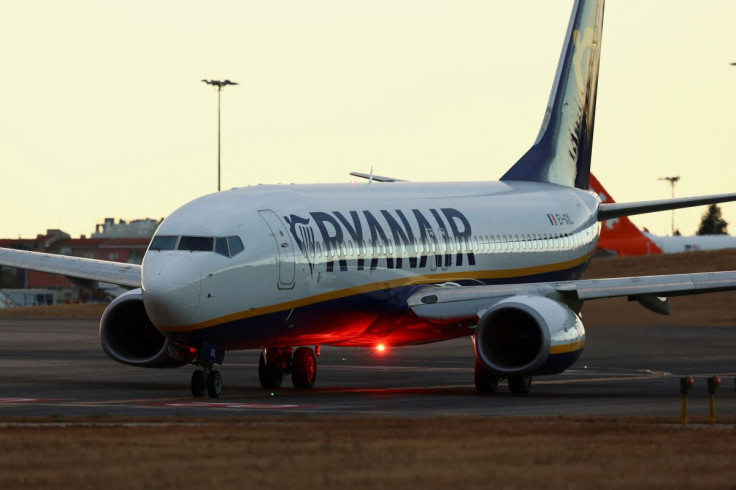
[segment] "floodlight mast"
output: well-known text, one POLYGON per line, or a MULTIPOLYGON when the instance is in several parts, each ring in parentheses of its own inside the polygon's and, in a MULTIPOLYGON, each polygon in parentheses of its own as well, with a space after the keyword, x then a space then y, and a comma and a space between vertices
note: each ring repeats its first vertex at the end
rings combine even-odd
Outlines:
POLYGON ((217 87, 218 93, 218 159, 217 166, 218 170, 217 185, 217 191, 221 191, 221 93, 223 88, 228 85, 238 85, 238 83, 227 80, 209 80, 203 79, 202 82, 217 87))
MULTIPOLYGON (((675 196, 675 185, 680 181, 680 176, 673 176, 669 177, 662 177, 657 180, 662 180, 670 182, 671 187, 671 196, 673 200, 675 196)), ((674 212, 674 208, 671 212, 671 231, 673 237, 675 235, 674 212)))

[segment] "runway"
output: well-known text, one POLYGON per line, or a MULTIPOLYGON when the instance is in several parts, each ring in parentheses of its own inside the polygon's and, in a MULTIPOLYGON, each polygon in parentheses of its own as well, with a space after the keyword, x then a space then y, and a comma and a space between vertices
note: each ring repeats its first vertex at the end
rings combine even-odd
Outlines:
POLYGON ((705 378, 716 373, 724 380, 717 396, 717 413, 736 415, 736 327, 684 327, 633 325, 610 327, 587 326, 587 345, 579 362, 563 375, 535 378, 530 395, 511 395, 504 382, 495 395, 477 395, 473 383, 474 350, 470 337, 431 345, 390 349, 380 354, 372 349, 322 348, 316 387, 312 390, 295 390, 288 376, 279 390, 265 391, 259 387, 257 372, 258 352, 229 352, 221 369, 224 385, 222 397, 193 399, 188 392, 192 367, 169 370, 145 369, 122 366, 107 358, 100 348, 96 321, 71 319, 0 319, 0 416, 13 417, 136 416, 189 417, 252 414, 322 414, 412 416, 446 415, 603 416, 656 415, 678 416, 680 410, 679 377, 690 374, 697 379, 689 398, 690 416, 705 416, 709 412, 705 378))

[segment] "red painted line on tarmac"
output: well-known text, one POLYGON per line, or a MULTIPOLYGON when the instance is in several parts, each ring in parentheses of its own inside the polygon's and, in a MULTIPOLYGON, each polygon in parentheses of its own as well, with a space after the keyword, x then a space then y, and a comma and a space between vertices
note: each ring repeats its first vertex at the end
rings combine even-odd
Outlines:
POLYGON ((48 402, 52 402, 65 401, 60 399, 46 399, 24 398, 0 398, 0 405, 7 404, 18 404, 29 403, 48 402))
POLYGON ((263 410, 276 409, 313 408, 307 405, 289 404, 277 404, 255 403, 234 403, 224 402, 220 403, 214 402, 180 402, 178 403, 164 403, 150 404, 150 406, 160 406, 178 408, 210 408, 233 409, 246 409, 263 410))

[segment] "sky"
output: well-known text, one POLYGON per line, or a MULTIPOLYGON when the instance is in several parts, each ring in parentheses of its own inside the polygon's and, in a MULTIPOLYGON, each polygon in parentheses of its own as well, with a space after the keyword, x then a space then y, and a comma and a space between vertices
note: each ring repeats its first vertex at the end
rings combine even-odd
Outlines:
MULTIPOLYGON (((523 2, 468 0, 461 2, 422 0, 347 2, 341 0, 227 1, 216 2, 170 1, 0 0, 0 238, 33 237, 55 227, 76 236, 89 233, 107 217, 127 220, 164 217, 187 201, 217 190, 217 92, 201 79, 228 79, 240 83, 222 92, 222 189, 265 183, 351 182, 350 171, 360 171, 417 181, 495 181, 533 144, 542 121, 573 0, 527 0, 523 2)), ((593 171, 618 202, 668 198, 672 189, 661 177, 680 176, 676 197, 736 191, 736 65, 736 2, 725 0, 611 0, 606 4, 593 154, 593 171)), ((670 212, 634 216, 633 221, 657 234, 670 234, 670 212)), ((676 226, 684 234, 694 234, 704 208, 676 211, 676 226)), ((732 233, 736 232, 736 203, 721 206, 732 233)))

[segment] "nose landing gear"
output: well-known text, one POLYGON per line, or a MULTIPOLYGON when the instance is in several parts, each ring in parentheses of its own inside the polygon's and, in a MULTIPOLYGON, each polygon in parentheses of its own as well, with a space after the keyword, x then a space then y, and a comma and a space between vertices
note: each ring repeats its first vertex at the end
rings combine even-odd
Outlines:
POLYGON ((206 393, 212 398, 218 398, 222 391, 223 384, 221 373, 217 370, 213 369, 214 364, 222 364, 226 350, 218 346, 204 342, 198 351, 196 360, 192 363, 202 367, 193 372, 191 379, 191 392, 193 397, 198 398, 203 397, 206 393))
POLYGON ((212 398, 218 398, 222 391, 222 377, 219 371, 212 369, 212 365, 205 365, 203 369, 195 370, 192 375, 191 382, 191 388, 192 396, 198 398, 204 396, 205 392, 212 398))

